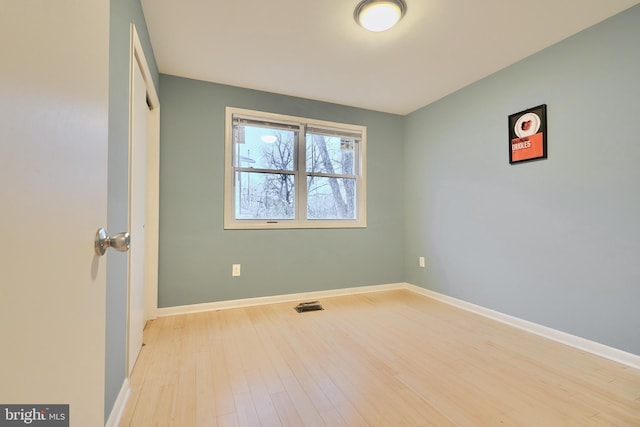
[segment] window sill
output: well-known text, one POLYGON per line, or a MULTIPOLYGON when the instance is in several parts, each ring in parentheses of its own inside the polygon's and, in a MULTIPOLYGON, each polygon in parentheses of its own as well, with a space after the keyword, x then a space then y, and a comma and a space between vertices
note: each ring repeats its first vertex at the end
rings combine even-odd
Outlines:
POLYGON ((266 230, 273 229, 338 229, 363 228, 367 227, 366 221, 362 220, 347 221, 325 220, 310 220, 306 221, 280 220, 276 221, 256 220, 242 220, 238 221, 234 221, 224 224, 224 230, 251 230, 262 229, 266 230))

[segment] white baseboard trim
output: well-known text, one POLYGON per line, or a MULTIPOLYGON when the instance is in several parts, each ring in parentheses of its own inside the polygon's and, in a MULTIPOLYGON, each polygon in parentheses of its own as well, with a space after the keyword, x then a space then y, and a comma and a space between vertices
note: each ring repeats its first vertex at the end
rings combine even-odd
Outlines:
POLYGON ((628 366, 636 369, 640 369, 640 356, 630 353, 570 334, 544 326, 502 313, 420 287, 406 283, 404 288, 409 290, 436 300, 497 321, 569 346, 628 366))
POLYGON ((243 299, 189 305, 161 308, 157 309, 157 316, 161 317, 202 312, 225 309, 239 308, 259 305, 308 300, 339 296, 403 289, 410 291, 494 320, 601 357, 617 362, 636 369, 640 369, 640 356, 544 326, 502 313, 427 289, 407 283, 390 284, 356 287, 330 290, 243 299))
POLYGON ((106 427, 117 427, 119 424, 125 409, 131 393, 130 385, 129 380, 125 378, 124 382, 118 395, 115 402, 105 426, 106 427))
POLYGON ((390 284, 366 286, 300 293, 271 296, 215 302, 160 308, 157 311, 157 316, 162 317, 183 314, 187 314, 224 309, 240 308, 259 305, 280 303, 323 298, 366 293, 402 289, 407 285, 403 283, 390 284))

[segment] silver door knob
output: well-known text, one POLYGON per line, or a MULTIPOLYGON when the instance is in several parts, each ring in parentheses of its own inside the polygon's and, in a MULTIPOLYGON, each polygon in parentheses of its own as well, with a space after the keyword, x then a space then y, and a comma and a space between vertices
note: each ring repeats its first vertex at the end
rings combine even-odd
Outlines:
POLYGON ((99 228, 96 234, 95 241, 95 250, 97 255, 100 256, 104 255, 106 251, 109 247, 113 248, 121 252, 126 252, 130 247, 130 236, 128 232, 123 232, 113 236, 108 236, 106 230, 103 228, 99 228))

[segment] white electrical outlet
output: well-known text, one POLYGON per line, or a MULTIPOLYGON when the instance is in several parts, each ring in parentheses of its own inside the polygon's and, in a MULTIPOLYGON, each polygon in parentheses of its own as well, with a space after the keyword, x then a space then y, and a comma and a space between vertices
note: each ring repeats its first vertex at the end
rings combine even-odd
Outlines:
POLYGON ((425 257, 419 257, 419 267, 424 268, 425 268, 425 257))
POLYGON ((233 264, 232 267, 232 275, 233 277, 237 277, 241 275, 241 264, 233 264))

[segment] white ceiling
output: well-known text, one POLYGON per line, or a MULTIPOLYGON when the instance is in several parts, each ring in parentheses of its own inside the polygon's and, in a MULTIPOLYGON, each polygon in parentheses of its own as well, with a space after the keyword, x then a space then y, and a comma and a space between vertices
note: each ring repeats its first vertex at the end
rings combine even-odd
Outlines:
POLYGON ((407 14, 397 26, 383 33, 370 33, 356 24, 352 15, 358 0, 141 0, 159 69, 162 73, 398 114, 407 114, 636 4, 638 0, 407 0, 407 14))

